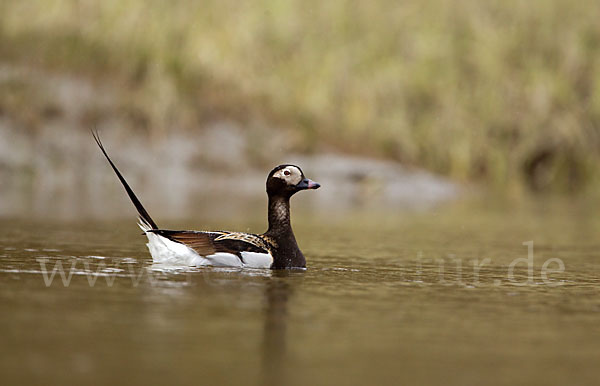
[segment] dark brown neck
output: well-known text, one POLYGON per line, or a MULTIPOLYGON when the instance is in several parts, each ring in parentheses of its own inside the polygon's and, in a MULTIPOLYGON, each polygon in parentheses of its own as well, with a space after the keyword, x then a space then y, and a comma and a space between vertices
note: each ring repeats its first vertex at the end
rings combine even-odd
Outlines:
POLYGON ((288 233, 288 232, 293 234, 290 221, 290 210, 289 197, 279 196, 275 196, 273 197, 269 196, 268 215, 269 228, 266 234, 273 236, 282 235, 288 233))
POLYGON ((290 223, 290 210, 289 197, 285 196, 269 196, 268 215, 269 228, 264 234, 275 239, 277 245, 272 252, 274 260, 272 267, 276 269, 291 268, 304 268, 306 263, 303 254, 299 249, 290 223))

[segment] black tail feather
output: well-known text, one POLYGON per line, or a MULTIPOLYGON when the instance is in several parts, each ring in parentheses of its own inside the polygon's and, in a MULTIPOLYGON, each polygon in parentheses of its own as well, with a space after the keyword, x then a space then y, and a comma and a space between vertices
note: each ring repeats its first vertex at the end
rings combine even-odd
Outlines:
POLYGON ((100 140, 99 135, 97 132, 92 131, 92 134, 96 142, 118 177, 125 189, 129 197, 135 206, 139 214, 141 221, 152 229, 158 229, 157 225, 152 219, 147 212, 126 181, 108 155, 103 146, 100 140))

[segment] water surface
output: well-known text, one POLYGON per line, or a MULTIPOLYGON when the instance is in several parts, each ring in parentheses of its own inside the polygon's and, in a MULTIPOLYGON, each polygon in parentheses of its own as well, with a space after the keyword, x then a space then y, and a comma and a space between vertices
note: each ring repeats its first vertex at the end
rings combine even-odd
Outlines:
MULTIPOLYGON (((6 384, 331 384, 475 384, 594 384, 600 376, 600 253, 597 238, 600 225, 589 205, 542 203, 493 207, 476 203, 462 204, 418 215, 397 214, 326 216, 294 215, 294 227, 310 267, 305 271, 277 272, 254 270, 154 266, 133 220, 79 223, 61 223, 4 219, 0 223, 0 371, 6 384), (60 267, 66 272, 64 281, 59 272, 51 279, 52 270, 60 267), (531 244, 533 266, 530 273, 527 258, 531 244), (518 260, 510 276, 509 267, 518 260)), ((206 223, 207 228, 228 228, 261 232, 260 223, 239 219, 206 223)), ((174 227, 204 225, 192 220, 167 224, 174 227)))

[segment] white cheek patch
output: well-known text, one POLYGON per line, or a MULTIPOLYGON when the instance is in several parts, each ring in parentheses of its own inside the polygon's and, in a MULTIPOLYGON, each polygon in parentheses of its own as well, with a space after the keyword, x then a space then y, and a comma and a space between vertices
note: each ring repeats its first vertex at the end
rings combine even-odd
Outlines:
POLYGON ((302 179, 302 174, 298 168, 293 166, 289 166, 276 172, 275 176, 282 179, 288 183, 288 185, 297 185, 302 179), (288 173, 289 171, 289 175, 285 175, 286 170, 288 173))
POLYGON ((302 179, 301 171, 297 168, 292 166, 287 168, 286 169, 290 171, 291 175, 289 177, 288 175, 288 180, 291 184, 295 185, 299 183, 302 179))

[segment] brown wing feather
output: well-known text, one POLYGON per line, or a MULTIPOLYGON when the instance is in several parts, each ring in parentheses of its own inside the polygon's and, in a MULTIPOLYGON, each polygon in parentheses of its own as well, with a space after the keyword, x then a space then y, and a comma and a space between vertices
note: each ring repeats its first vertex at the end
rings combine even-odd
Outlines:
POLYGON ((193 249, 198 253, 203 256, 205 256, 216 253, 217 251, 211 239, 209 234, 205 233, 177 232, 169 235, 168 238, 172 240, 186 245, 193 249))
POLYGON ((156 233, 173 241, 186 245, 194 250, 201 255, 205 256, 220 252, 232 253, 240 256, 240 252, 247 251, 263 253, 268 253, 270 248, 258 236, 250 234, 226 232, 222 231, 214 232, 184 231, 162 230, 151 230, 150 232, 156 233))
POLYGON ((253 234, 238 232, 232 232, 230 233, 226 233, 218 236, 215 239, 216 242, 220 241, 229 240, 236 240, 245 242, 253 245, 264 250, 268 250, 271 249, 269 245, 260 236, 253 234))

